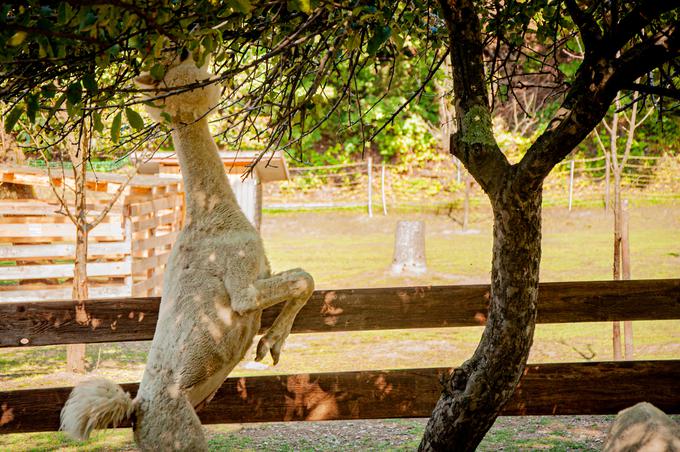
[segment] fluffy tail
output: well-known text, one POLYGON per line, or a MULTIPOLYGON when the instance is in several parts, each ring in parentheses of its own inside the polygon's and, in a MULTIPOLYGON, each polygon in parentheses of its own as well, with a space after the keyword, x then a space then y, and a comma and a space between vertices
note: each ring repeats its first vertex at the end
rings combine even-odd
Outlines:
POLYGON ((79 440, 86 440, 93 429, 102 429, 111 425, 115 427, 130 417, 136 408, 129 394, 123 391, 120 386, 104 378, 94 378, 79 384, 73 389, 61 412, 61 422, 60 429, 73 438, 79 440))

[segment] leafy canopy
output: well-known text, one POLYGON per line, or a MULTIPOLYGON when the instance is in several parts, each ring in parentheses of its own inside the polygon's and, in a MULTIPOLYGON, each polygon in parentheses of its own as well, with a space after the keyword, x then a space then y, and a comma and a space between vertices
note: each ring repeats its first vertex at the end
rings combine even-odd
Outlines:
MULTIPOLYGON (((6 129, 12 129, 21 118, 55 139, 76 131, 86 120, 94 135, 100 135, 113 148, 137 145, 164 132, 158 125, 146 123, 138 113, 139 91, 131 81, 144 70, 160 81, 164 76, 169 55, 189 50, 199 66, 211 55, 216 79, 202 83, 223 83, 224 93, 216 124, 220 138, 238 148, 246 136, 260 141, 265 149, 295 147, 310 133, 318 139, 328 119, 356 131, 362 142, 372 140, 381 130, 392 128, 394 116, 415 100, 421 101, 448 52, 448 34, 436 3, 419 0, 365 0, 332 2, 327 0, 219 1, 154 0, 147 2, 70 0, 58 2, 31 0, 3 3, 0 13, 0 99, 6 104, 6 129), (383 102, 386 96, 396 94, 391 102, 383 102)), ((580 62, 568 56, 580 44, 576 38, 583 28, 574 23, 572 1, 540 0, 478 1, 478 11, 482 21, 487 72, 492 104, 518 98, 517 91, 531 87, 540 90, 542 99, 559 99, 576 76, 580 62)), ((595 25, 605 30, 609 22, 644 7, 645 2, 595 2, 584 9, 595 25)), ((640 28, 632 41, 641 41, 678 18, 677 10, 668 8, 640 28)), ((645 77, 639 84, 655 87, 678 78, 671 64, 645 77)), ((337 127, 323 131, 327 140, 337 127)))

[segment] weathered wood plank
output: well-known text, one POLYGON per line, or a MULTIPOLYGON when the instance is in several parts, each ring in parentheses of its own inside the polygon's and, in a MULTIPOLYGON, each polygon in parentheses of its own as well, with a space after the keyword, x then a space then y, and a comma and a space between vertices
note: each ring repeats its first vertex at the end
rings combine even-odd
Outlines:
POLYGON ((161 215, 155 215, 149 218, 142 220, 135 220, 132 224, 132 232, 137 232, 142 231, 153 228, 156 228, 163 225, 168 225, 175 224, 178 220, 182 213, 177 210, 169 214, 161 215))
POLYGON ((167 264, 170 254, 170 250, 162 254, 155 254, 151 256, 145 257, 137 258, 133 261, 132 268, 132 274, 135 275, 141 274, 145 272, 150 269, 160 269, 161 266, 167 264))
POLYGON ((163 278, 163 274, 155 274, 151 277, 147 278, 140 282, 133 284, 132 293, 133 297, 143 296, 147 295, 147 291, 154 288, 158 286, 162 286, 163 278))
MULTIPOLYGON (((32 216, 39 215, 59 217, 63 215, 57 214, 62 208, 60 204, 37 200, 25 199, 20 200, 0 200, 0 215, 21 215, 32 216)), ((91 216, 98 213, 103 210, 103 206, 98 204, 87 204, 87 210, 91 216)), ((109 213, 121 215, 123 210, 121 203, 112 206, 109 213)))
POLYGON ((72 301, 48 301, 37 303, 0 303, 0 339, 1 347, 5 347, 79 343, 143 340, 152 338, 158 314, 158 298, 128 298, 126 299, 100 299, 87 305, 91 320, 90 325, 79 325, 75 320, 75 314, 72 301))
MULTIPOLYGON (((11 224, 3 223, 0 228, 0 238, 7 238, 36 237, 66 237, 70 238, 75 237, 75 226, 70 223, 29 223, 11 224)), ((89 232, 89 237, 122 237, 124 233, 120 223, 101 223, 89 232)))
MULTIPOLYGON (((449 369, 426 368, 384 371, 369 371, 228 378, 210 404, 198 414, 204 424, 227 423, 428 417, 441 391, 438 376, 449 369)), ((641 401, 648 401, 669 414, 680 413, 680 360, 670 361, 654 361, 556 364, 529 364, 514 396, 504 409, 501 415, 581 415, 612 414, 641 401)), ((57 430, 59 423, 59 413, 72 388, 51 388, 0 392, 0 404, 5 422, 0 428, 0 433, 57 430)), ((128 384, 123 387, 132 394, 136 394, 137 384, 128 384)))
MULTIPOLYGON (((74 268, 74 264, 54 264, 52 265, 34 265, 6 266, 0 267, 0 280, 17 280, 55 278, 68 278, 73 277, 74 268)), ((132 266, 130 262, 107 262, 103 263, 87 263, 87 272, 89 277, 100 276, 126 276, 130 275, 132 266)))
POLYGON ((150 201, 136 202, 131 203, 129 207, 130 215, 133 217, 163 210, 170 209, 181 206, 183 202, 182 195, 177 193, 171 193, 162 197, 157 197, 150 201))
MULTIPOLYGON (((445 327, 475 326, 484 324, 487 310, 488 285, 326 290, 315 291, 311 299, 298 315, 293 328, 294 333, 445 327)), ((19 346, 22 339, 28 339, 30 345, 43 345, 104 342, 134 340, 149 340, 153 337, 159 302, 159 298, 129 298, 116 300, 92 300, 86 303, 89 315, 105 327, 93 331, 86 325, 78 325, 73 319, 73 307, 70 301, 58 302, 0 303, 0 347, 19 346), (119 320, 119 314, 126 315, 129 311, 144 312, 144 321, 128 324, 119 320), (115 332, 107 327, 117 321, 115 332), (50 325, 51 319, 58 319, 58 325, 50 325)), ((680 318, 680 279, 672 280, 647 280, 551 283, 540 284, 539 292, 538 323, 564 323, 621 320, 660 320, 680 318)), ((264 311, 262 319, 263 330, 270 326, 281 308, 280 305, 264 311)))
MULTIPOLYGON (((75 254, 75 244, 61 243, 56 244, 15 245, 0 245, 0 259, 43 259, 63 257, 72 258, 75 254)), ((93 239, 88 241, 88 256, 95 256, 120 255, 130 254, 131 250, 131 244, 125 241, 117 242, 97 242, 93 239)), ((40 297, 34 297, 35 300, 40 297)))
POLYGON ((137 254, 143 251, 160 247, 173 244, 179 234, 179 231, 173 231, 163 235, 159 236, 155 236, 144 239, 139 239, 133 240, 132 244, 134 257, 137 257, 137 254))
MULTIPOLYGON (((72 295, 72 284, 68 284, 58 286, 53 288, 37 289, 26 287, 22 290, 0 290, 0 304, 7 302, 24 302, 39 298, 42 300, 69 300, 72 295)), ((132 290, 130 286, 124 284, 100 285, 91 284, 88 290, 91 297, 98 298, 117 298, 129 296, 132 290)), ((16 286, 8 286, 11 288, 16 286)))

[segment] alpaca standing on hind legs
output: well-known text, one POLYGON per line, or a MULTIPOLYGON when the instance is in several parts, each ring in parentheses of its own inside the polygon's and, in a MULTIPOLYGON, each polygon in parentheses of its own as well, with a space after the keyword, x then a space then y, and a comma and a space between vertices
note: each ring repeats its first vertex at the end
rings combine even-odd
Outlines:
MULTIPOLYGON (((159 316, 145 371, 137 396, 133 400, 116 384, 104 379, 90 380, 75 387, 61 412, 61 429, 76 438, 87 438, 93 428, 103 428, 130 418, 134 425, 135 440, 142 450, 207 450, 207 442, 195 410, 207 403, 248 350, 259 328, 262 310, 279 303, 286 303, 277 319, 258 344, 256 360, 260 360, 269 352, 276 364, 283 344, 290 331, 294 318, 313 293, 313 278, 301 269, 291 270, 272 276, 259 234, 243 214, 230 187, 207 121, 207 114, 219 103, 219 88, 212 84, 162 99, 160 107, 148 110, 154 119, 159 120, 161 111, 171 116, 173 142, 181 167, 186 197, 188 221, 173 247, 165 272, 159 316)), ((198 68, 190 57, 175 61, 167 70, 163 81, 158 82, 146 74, 136 81, 145 88, 180 87, 211 77, 204 68, 198 68)))

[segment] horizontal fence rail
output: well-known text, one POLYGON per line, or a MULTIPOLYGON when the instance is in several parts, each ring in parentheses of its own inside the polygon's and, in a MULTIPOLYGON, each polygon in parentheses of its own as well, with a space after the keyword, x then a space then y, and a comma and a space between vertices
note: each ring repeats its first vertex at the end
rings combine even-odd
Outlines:
MULTIPOLYGON (((385 371, 368 371, 228 378, 210 403, 199 413, 202 423, 232 423, 429 417, 441 391, 439 376, 451 370, 443 367, 385 371)), ((550 364, 529 364, 511 400, 500 415, 589 415, 611 414, 642 401, 650 402, 667 413, 680 413, 680 361, 640 361, 630 362, 550 364)), ((0 425, 0 434, 7 433, 57 430, 59 426, 59 413, 72 388, 47 388, 0 392, 0 403, 3 421, 0 425)), ((124 384, 123 388, 134 396, 138 384, 124 384)))
MULTIPOLYGON (((478 326, 485 324, 490 287, 483 285, 362 289, 317 290, 296 318, 292 332, 298 333, 420 328, 478 326)), ((159 305, 159 297, 90 300, 85 303, 90 322, 83 325, 76 323, 72 301, 26 302, 0 303, 0 347, 13 347, 64 344, 132 341, 152 339, 156 324, 159 305)), ((618 320, 657 320, 680 319, 680 279, 648 280, 540 283, 537 322, 542 323, 590 322, 618 320)), ((280 305, 263 311, 262 330, 270 326, 281 308, 280 305)))

